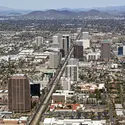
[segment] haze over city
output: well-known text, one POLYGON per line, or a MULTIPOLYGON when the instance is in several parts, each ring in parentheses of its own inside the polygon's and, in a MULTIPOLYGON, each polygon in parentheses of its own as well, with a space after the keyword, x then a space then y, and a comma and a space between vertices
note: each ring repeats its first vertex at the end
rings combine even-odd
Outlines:
POLYGON ((88 1, 84 0, 0 0, 0 5, 3 6, 16 9, 35 10, 51 9, 68 8, 86 8, 99 7, 116 6, 125 5, 125 0, 103 0, 105 1, 97 0, 86 0, 88 1))

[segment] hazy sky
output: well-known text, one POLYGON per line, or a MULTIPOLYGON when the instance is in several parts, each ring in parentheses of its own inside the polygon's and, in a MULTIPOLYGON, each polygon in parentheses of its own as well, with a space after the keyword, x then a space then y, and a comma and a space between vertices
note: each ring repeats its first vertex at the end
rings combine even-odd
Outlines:
POLYGON ((11 8, 21 9, 25 9, 29 10, 30 9, 34 10, 35 8, 35 10, 50 9, 55 9, 68 7, 69 8, 84 8, 97 7, 114 6, 121 5, 125 5, 125 0, 0 0, 0 6, 5 6, 11 8))

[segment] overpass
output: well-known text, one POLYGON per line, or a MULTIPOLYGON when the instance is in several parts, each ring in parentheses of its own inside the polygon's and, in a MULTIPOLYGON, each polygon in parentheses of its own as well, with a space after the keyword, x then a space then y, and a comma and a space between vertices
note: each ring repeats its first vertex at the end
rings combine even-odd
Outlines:
MULTIPOLYGON (((59 66, 53 79, 50 81, 48 89, 46 93, 45 94, 43 99, 41 99, 40 103, 37 108, 35 112, 31 118, 27 123, 27 125, 37 125, 39 122, 41 118, 42 114, 44 114, 44 112, 45 112, 51 97, 56 88, 57 84, 58 84, 63 73, 68 61, 69 60, 72 53, 74 49, 73 45, 72 45, 69 52, 67 54, 63 63, 61 63, 63 64, 59 66)), ((76 40, 80 38, 81 37, 81 33, 79 33, 76 39, 76 40)))

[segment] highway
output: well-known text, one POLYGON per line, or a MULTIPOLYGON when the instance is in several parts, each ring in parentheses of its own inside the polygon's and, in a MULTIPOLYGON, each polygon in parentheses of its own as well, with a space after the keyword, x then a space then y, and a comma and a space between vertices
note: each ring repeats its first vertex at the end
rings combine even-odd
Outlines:
MULTIPOLYGON (((69 60, 72 53, 74 49, 73 45, 72 45, 68 54, 66 55, 65 60, 62 65, 63 66, 58 67, 58 68, 54 77, 50 82, 49 85, 48 90, 45 94, 43 99, 41 99, 41 102, 38 106, 35 112, 32 117, 27 123, 27 125, 37 125, 39 122, 47 107, 51 97, 56 88, 57 85, 60 80, 61 77, 67 64, 68 60, 69 60)), ((76 40, 80 38, 81 37, 81 33, 83 32, 80 32, 77 37, 76 40)))

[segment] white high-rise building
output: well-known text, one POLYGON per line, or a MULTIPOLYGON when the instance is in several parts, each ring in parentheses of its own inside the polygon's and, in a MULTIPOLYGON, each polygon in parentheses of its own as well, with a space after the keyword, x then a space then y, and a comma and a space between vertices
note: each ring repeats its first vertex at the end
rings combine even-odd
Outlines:
POLYGON ((58 67, 59 64, 61 60, 61 54, 58 52, 52 52, 54 53, 50 53, 49 58, 49 68, 53 68, 53 69, 58 67))
POLYGON ((87 40, 85 39, 89 39, 89 32, 83 32, 82 35, 82 39, 87 40))
POLYGON ((53 44, 57 44, 58 45, 61 41, 62 35, 60 34, 56 34, 58 35, 54 35, 53 38, 53 44))
POLYGON ((79 66, 79 60, 75 58, 70 58, 68 62, 68 65, 75 65, 79 66))
POLYGON ((82 44, 84 49, 89 48, 90 48, 90 40, 88 39, 79 39, 81 40, 77 40, 76 43, 81 44, 82 44))
POLYGON ((91 40, 87 39, 83 41, 83 46, 86 50, 86 48, 90 48, 90 41, 91 40))
POLYGON ((70 90, 71 88, 71 83, 70 78, 61 77, 61 82, 60 80, 62 87, 62 89, 65 90, 70 90))
POLYGON ((83 46, 83 40, 77 40, 73 43, 80 46, 83 46))
POLYGON ((39 36, 35 38, 37 46, 38 45, 39 46, 43 44, 43 37, 39 36))
POLYGON ((65 69, 65 75, 64 76, 68 78, 70 78, 71 81, 78 81, 78 66, 76 65, 67 65, 65 69))

